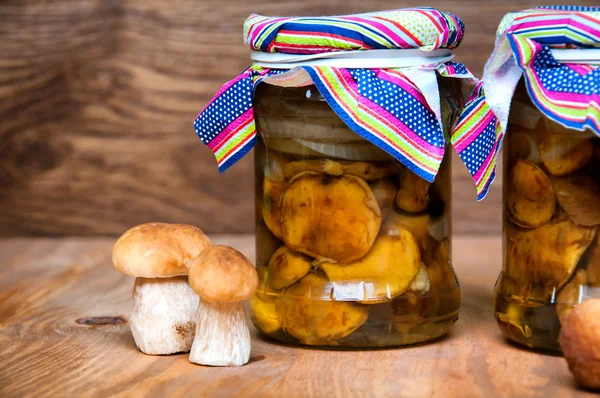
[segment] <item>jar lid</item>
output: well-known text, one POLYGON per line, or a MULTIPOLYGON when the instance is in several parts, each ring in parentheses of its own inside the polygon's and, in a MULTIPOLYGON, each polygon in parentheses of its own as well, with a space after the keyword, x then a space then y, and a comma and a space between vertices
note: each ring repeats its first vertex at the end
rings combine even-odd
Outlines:
POLYGON ((485 66, 482 80, 475 89, 460 117, 452 137, 452 142, 472 176, 477 186, 478 198, 483 200, 495 176, 496 159, 508 121, 511 100, 519 80, 523 77, 527 91, 533 104, 548 119, 574 131, 590 130, 600 136, 600 110, 598 99, 600 90, 600 7, 562 6, 546 6, 507 14, 499 26, 494 50, 485 66))
POLYGON ((458 47, 464 35, 464 24, 455 14, 439 11, 433 8, 424 7, 420 8, 398 9, 351 15, 322 17, 270 17, 254 14, 250 15, 244 23, 244 42, 251 50, 272 53, 301 54, 313 54, 343 51, 397 49, 421 49, 427 51, 442 49, 452 49, 458 47))

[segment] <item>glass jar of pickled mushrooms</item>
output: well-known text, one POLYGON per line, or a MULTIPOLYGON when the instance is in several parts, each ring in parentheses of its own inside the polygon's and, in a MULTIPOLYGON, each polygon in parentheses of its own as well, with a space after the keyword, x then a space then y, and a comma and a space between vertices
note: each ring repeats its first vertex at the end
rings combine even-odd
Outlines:
POLYGON ((504 266, 495 288, 495 317, 502 332, 508 339, 532 348, 552 352, 560 352, 559 339, 561 324, 573 307, 595 293, 594 288, 600 287, 600 243, 596 228, 600 221, 600 138, 592 133, 570 130, 546 118, 531 102, 522 81, 513 98, 504 146, 504 174, 503 197, 504 207, 503 238, 504 266))
MULTIPOLYGON (((434 339, 445 334, 457 319, 460 303, 460 288, 451 264, 451 203, 450 160, 447 154, 433 183, 426 182, 383 151, 350 130, 328 105, 315 87, 285 88, 262 83, 255 94, 255 112, 259 136, 255 149, 257 266, 261 280, 259 290, 251 302, 253 323, 262 333, 281 342, 321 346, 360 348, 408 345, 434 339)), ((451 124, 460 100, 460 89, 455 80, 439 78, 446 127, 451 124)))

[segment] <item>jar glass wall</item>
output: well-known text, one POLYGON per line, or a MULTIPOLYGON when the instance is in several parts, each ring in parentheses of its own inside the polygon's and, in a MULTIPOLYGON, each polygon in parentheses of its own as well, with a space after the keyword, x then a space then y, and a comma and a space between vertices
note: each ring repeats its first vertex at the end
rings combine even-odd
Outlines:
POLYGON ((495 287, 495 316, 502 332, 508 339, 535 349, 560 353, 559 338, 561 323, 572 308, 593 294, 593 287, 600 286, 600 249, 595 227, 600 223, 600 163, 599 151, 600 139, 591 133, 571 130, 549 120, 531 103, 522 81, 513 97, 507 134, 504 143, 504 165, 503 270, 495 287))
MULTIPOLYGON (((445 334, 457 318, 460 304, 460 289, 451 264, 451 210, 450 159, 447 155, 434 182, 430 184, 418 177, 386 153, 351 131, 322 98, 315 86, 288 89, 262 83, 257 89, 254 100, 258 137, 255 149, 257 266, 261 280, 260 289, 251 301, 252 317, 255 326, 265 335, 286 343, 349 348, 397 346, 427 341, 445 334)), ((458 110, 460 91, 454 79, 439 79, 446 125, 451 124, 458 110)))

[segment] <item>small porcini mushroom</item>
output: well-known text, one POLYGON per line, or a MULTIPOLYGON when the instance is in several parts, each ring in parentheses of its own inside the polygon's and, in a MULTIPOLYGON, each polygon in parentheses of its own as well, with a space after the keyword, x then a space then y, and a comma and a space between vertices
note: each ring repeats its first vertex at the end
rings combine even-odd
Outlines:
POLYGON ((212 246, 204 251, 201 255, 193 261, 188 279, 191 287, 200 297, 197 314, 196 331, 189 358, 190 362, 203 365, 218 366, 242 366, 249 361, 251 344, 249 331, 247 325, 243 300, 249 299, 256 291, 259 283, 257 271, 246 257, 234 249, 226 246, 212 246))
POLYGON ((192 345, 198 298, 187 283, 188 268, 194 258, 212 244, 208 237, 198 228, 190 225, 178 224, 149 223, 136 226, 126 232, 117 240, 112 253, 112 264, 119 272, 136 277, 133 292, 133 310, 129 322, 136 345, 143 353, 151 355, 163 355, 189 351, 192 345))
POLYGON ((565 320, 561 330, 560 341, 560 345, 570 369, 578 383, 588 388, 600 390, 600 299, 594 298, 585 301, 581 304, 575 307, 568 315, 565 320))

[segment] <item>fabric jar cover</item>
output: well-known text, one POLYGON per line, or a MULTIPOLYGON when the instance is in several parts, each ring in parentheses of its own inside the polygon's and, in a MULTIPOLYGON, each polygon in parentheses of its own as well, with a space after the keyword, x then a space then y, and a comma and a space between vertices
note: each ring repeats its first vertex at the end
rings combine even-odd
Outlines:
MULTIPOLYGON (((332 109, 355 133, 387 152, 418 175, 429 181, 433 180, 440 166, 448 139, 444 136, 436 74, 446 77, 474 79, 471 73, 460 63, 445 61, 399 68, 348 68, 319 65, 300 65, 289 69, 276 69, 254 65, 223 86, 194 121, 195 132, 215 154, 220 172, 224 171, 251 150, 257 141, 252 101, 255 88, 261 82, 288 87, 297 87, 314 84, 332 109)), ((268 17, 252 14, 244 23, 244 42, 254 51, 291 54, 324 54, 343 51, 400 50, 419 49, 425 51, 456 48, 463 38, 464 24, 457 16, 430 8, 413 8, 352 15, 328 17, 268 17)))
POLYGON ((478 83, 463 110, 451 139, 453 145, 466 165, 475 182, 479 201, 484 198, 494 180, 497 157, 507 125, 512 96, 520 79, 524 77, 526 88, 533 104, 549 119, 569 129, 580 131, 588 129, 600 136, 600 56, 593 61, 572 63, 558 61, 560 50, 575 49, 583 55, 587 49, 600 49, 600 7, 560 6, 547 6, 507 14, 500 23, 497 33, 495 48, 485 66, 482 80, 478 83))

